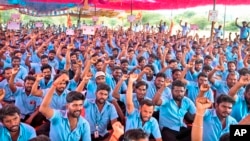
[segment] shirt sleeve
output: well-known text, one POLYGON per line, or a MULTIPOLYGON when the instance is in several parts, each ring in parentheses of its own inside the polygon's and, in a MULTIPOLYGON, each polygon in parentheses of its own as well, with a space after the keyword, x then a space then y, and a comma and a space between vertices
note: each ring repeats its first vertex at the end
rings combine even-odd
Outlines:
POLYGON ((88 122, 86 122, 86 123, 82 125, 84 126, 81 136, 81 141, 91 141, 91 137, 90 126, 88 122))
MULTIPOLYGON (((57 124, 61 124, 60 120, 61 114, 62 113, 58 110, 53 109, 53 114, 51 118, 48 120, 52 123, 50 124, 56 125, 57 124)), ((66 111, 65 110, 65 112, 66 112, 66 111)))
POLYGON ((196 112, 196 108, 194 104, 190 99, 189 101, 190 105, 189 103, 190 106, 188 110, 191 114, 195 114, 196 112))
POLYGON ((152 124, 153 124, 151 133, 152 133, 155 139, 161 138, 162 137, 161 134, 158 122, 155 120, 154 120, 152 124))
POLYGON ((114 106, 111 104, 110 108, 111 106, 110 111, 111 109, 110 114, 110 119, 113 120, 118 118, 118 115, 116 110, 114 106))

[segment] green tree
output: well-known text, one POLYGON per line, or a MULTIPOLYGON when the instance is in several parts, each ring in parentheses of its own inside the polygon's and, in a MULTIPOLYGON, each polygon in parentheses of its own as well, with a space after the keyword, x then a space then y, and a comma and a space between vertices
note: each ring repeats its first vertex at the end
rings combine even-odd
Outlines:
POLYGON ((211 24, 210 23, 206 17, 205 16, 201 17, 200 16, 198 17, 193 17, 190 21, 191 24, 196 24, 200 27, 198 28, 203 30, 207 27, 209 27, 207 26, 211 24))
POLYGON ((226 24, 225 26, 225 30, 232 31, 237 31, 238 30, 237 26, 236 26, 234 21, 231 22, 226 24))

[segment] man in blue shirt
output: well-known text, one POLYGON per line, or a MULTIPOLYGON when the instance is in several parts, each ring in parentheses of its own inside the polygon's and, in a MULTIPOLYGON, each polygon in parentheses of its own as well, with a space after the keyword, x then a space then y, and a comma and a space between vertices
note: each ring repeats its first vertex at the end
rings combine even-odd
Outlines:
POLYGON ((240 40, 247 40, 247 39, 249 35, 249 31, 250 33, 248 26, 247 27, 247 22, 245 21, 242 22, 242 26, 239 26, 237 22, 238 18, 236 18, 235 23, 235 24, 239 29, 240 27, 240 40))
POLYGON ((235 100, 235 104, 233 106, 231 116, 235 118, 238 122, 242 120, 245 117, 250 114, 250 109, 249 111, 250 103, 250 83, 249 76, 241 76, 240 80, 229 90, 228 95, 235 100), (241 87, 243 87, 246 86, 245 91, 239 91, 241 87))
POLYGON ((53 78, 54 78, 52 74, 52 67, 49 65, 43 65, 41 68, 42 73, 44 77, 44 78, 40 80, 39 85, 41 89, 46 89, 51 87, 53 82, 53 78))
POLYGON ((153 135, 153 138, 157 141, 162 141, 159 126, 157 120, 153 117, 152 116, 154 112, 154 107, 152 101, 150 100, 145 99, 141 101, 140 105, 140 109, 136 109, 134 106, 133 99, 133 83, 137 80, 138 76, 137 74, 131 74, 129 79, 128 88, 126 96, 126 107, 128 115, 127 117, 126 124, 126 130, 139 128, 143 129, 146 133, 153 135))
POLYGON ((42 98, 35 96, 32 95, 31 92, 32 87, 36 79, 35 77, 31 76, 26 76, 24 80, 24 87, 16 87, 16 85, 14 83, 14 79, 16 75, 18 72, 18 70, 14 69, 12 71, 12 75, 9 82, 9 85, 12 92, 15 96, 15 104, 18 108, 19 107, 21 114, 21 120, 24 121, 34 127, 37 126, 41 125, 43 120, 39 117, 38 110, 37 108, 39 107, 42 100, 42 98))
MULTIPOLYGON (((162 129, 162 135, 163 141, 173 141, 180 140, 180 141, 184 138, 191 140, 191 136, 190 135, 191 131, 184 122, 184 117, 188 111, 190 116, 189 120, 193 120, 196 109, 194 104, 189 98, 184 96, 185 94, 186 89, 185 88, 185 84, 180 81, 181 80, 177 80, 172 83, 171 93, 172 91, 172 97, 161 97, 162 93, 158 92, 154 95, 153 101, 156 105, 160 106, 159 123, 159 124, 162 129), (185 135, 181 136, 182 133, 188 133, 185 135)), ((167 82, 161 87, 161 91, 167 87, 169 86, 169 82, 167 82)))
POLYGON ((0 139, 3 141, 27 141, 37 136, 34 128, 24 123, 21 123, 20 120, 20 111, 16 106, 12 105, 7 105, 1 109, 0 110, 0 120, 2 124, 0 124, 0 139))
POLYGON ((203 134, 203 141, 218 141, 222 135, 229 132, 230 126, 230 125, 235 124, 237 124, 237 122, 234 118, 230 116, 234 102, 234 100, 230 97, 227 95, 223 94, 219 96, 216 102, 215 109, 210 109, 205 112, 203 120, 203 132, 206 134, 203 134))
POLYGON ((81 93, 75 91, 69 92, 66 98, 67 103, 66 106, 66 110, 57 110, 50 108, 50 103, 52 100, 52 96, 57 87, 63 83, 64 83, 70 79, 66 73, 62 74, 56 79, 46 95, 45 96, 39 109, 39 110, 46 118, 50 120, 51 125, 50 126, 50 139, 54 141, 61 141, 65 140, 70 141, 91 141, 90 132, 90 127, 88 122, 84 118, 80 116, 83 106, 83 102, 85 98, 81 93))
POLYGON ((102 83, 97 86, 96 95, 96 99, 94 100, 85 100, 84 105, 86 115, 85 116, 90 125, 91 135, 92 141, 102 141, 109 138, 110 135, 107 130, 108 125, 111 121, 111 124, 115 123, 117 120, 118 115, 117 114, 116 110, 113 104, 107 101, 110 91, 111 90, 109 86, 103 83, 102 83))

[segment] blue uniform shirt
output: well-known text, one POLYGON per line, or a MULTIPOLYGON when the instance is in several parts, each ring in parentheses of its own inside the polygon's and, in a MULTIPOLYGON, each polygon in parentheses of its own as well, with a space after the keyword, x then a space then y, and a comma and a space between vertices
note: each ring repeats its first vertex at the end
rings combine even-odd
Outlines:
POLYGON ((226 119, 226 125, 224 129, 223 129, 220 121, 216 113, 215 109, 210 109, 208 110, 207 110, 204 116, 203 122, 203 133, 206 133, 204 134, 203 135, 203 141, 218 141, 222 135, 229 132, 230 125, 233 124, 237 124, 237 122, 233 117, 229 116, 226 119))
MULTIPOLYGON (((17 141, 27 141, 35 137, 36 137, 36 133, 34 128, 29 125, 24 123, 20 123, 20 130, 19 135, 17 141)), ((10 133, 8 129, 2 125, 0 123, 0 137, 1 141, 12 141, 10 133)))
POLYGON ((103 136, 102 137, 108 133, 107 129, 108 123, 112 120, 116 119, 118 116, 118 115, 115 108, 112 104, 107 101, 106 101, 104 106, 101 112, 99 111, 97 106, 94 100, 93 101, 85 100, 84 105, 86 115, 85 116, 86 120, 89 122, 91 131, 91 134, 95 134, 93 133, 98 130, 99 135, 103 136))
POLYGON ((90 131, 90 127, 88 122, 82 117, 80 116, 78 119, 77 125, 75 129, 72 131, 70 128, 70 124, 67 115, 67 111, 54 110, 54 112, 53 116, 49 119, 50 121, 50 139, 53 141, 91 141, 90 131))
POLYGON ((187 112, 190 112, 191 114, 195 114, 196 110, 194 103, 187 97, 184 96, 181 102, 181 106, 179 107, 176 103, 173 98, 168 98, 162 99, 162 104, 160 107, 159 124, 161 128, 166 127, 173 130, 178 131, 180 130, 180 127, 186 127, 186 125, 183 121, 184 117, 187 112))
POLYGON ((17 87, 17 89, 15 93, 14 94, 16 98, 15 99, 15 106, 17 106, 20 110, 21 114, 24 116, 32 114, 32 113, 37 109, 38 105, 39 107, 42 101, 42 98, 29 94, 28 96, 25 92, 25 89, 22 87, 17 87))
POLYGON ((151 117, 148 121, 143 124, 145 125, 142 125, 142 121, 141 119, 140 112, 138 110, 134 109, 134 110, 130 115, 129 113, 126 119, 126 131, 130 129, 135 129, 139 128, 143 129, 146 133, 150 135, 151 134, 153 135, 155 139, 161 138, 161 134, 159 126, 157 120, 153 117, 151 117))

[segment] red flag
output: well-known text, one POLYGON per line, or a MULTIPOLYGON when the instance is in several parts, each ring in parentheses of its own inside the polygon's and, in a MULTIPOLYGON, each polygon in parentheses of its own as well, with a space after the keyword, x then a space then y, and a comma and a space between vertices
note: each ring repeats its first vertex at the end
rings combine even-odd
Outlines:
POLYGON ((72 26, 72 24, 71 19, 69 14, 68 13, 67 20, 67 26, 68 28, 72 26))

